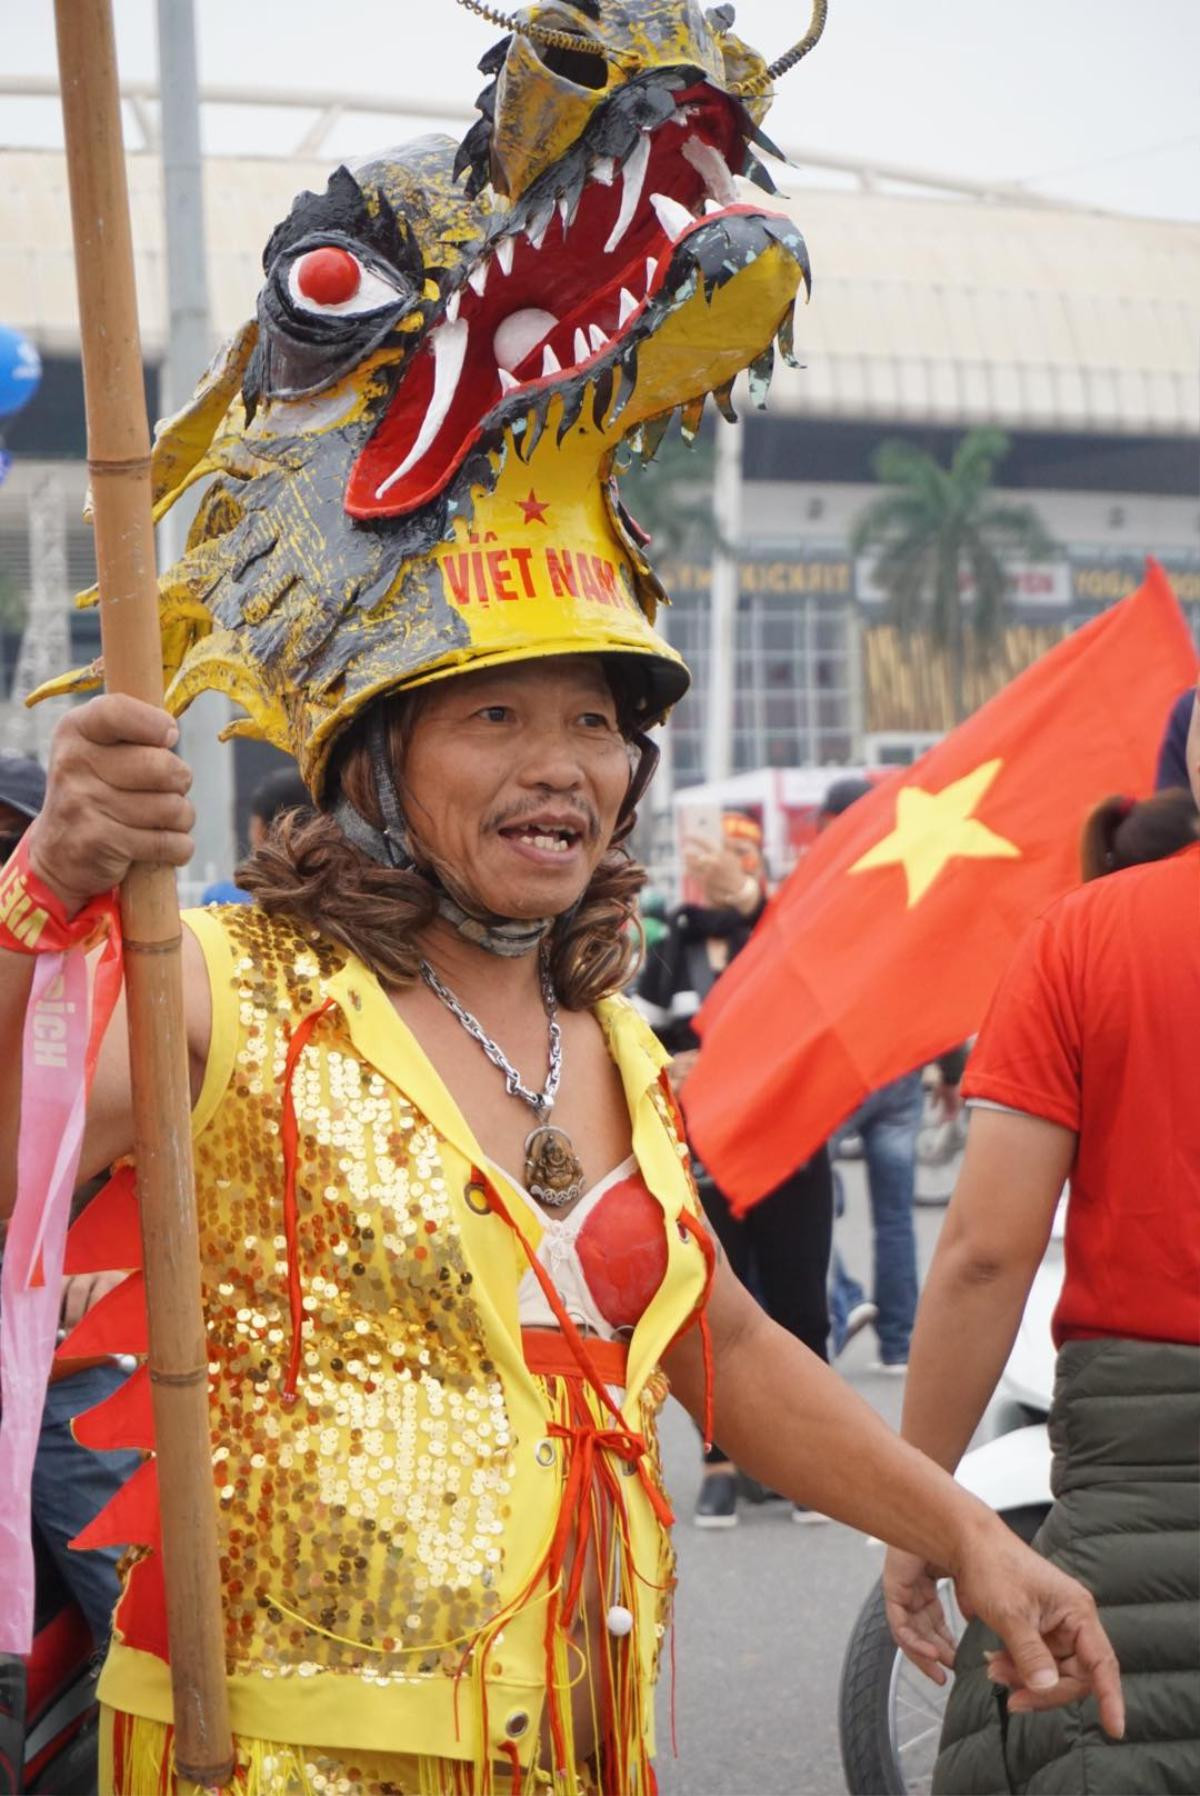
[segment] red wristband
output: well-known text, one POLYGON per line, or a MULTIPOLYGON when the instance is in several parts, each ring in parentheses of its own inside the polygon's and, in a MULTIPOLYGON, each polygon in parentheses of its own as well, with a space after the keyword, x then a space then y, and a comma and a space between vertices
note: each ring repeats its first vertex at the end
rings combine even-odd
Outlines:
POLYGON ((29 866, 27 841, 24 837, 0 873, 0 949, 29 954, 63 951, 74 946, 87 946, 102 933, 115 911, 115 893, 108 891, 93 898, 71 919, 60 898, 51 891, 29 866))

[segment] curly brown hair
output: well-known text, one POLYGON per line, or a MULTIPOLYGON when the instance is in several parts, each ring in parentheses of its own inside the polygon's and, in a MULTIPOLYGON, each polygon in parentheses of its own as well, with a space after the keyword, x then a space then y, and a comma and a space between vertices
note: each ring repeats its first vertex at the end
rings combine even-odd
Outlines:
MULTIPOLYGON (((406 990, 417 980, 422 954, 418 937, 437 917, 437 888, 421 873, 377 864, 347 840, 332 814, 294 809, 278 818, 265 842, 237 870, 237 881, 267 913, 288 913, 350 949, 389 987, 406 990)), ((551 974, 559 1000, 567 1009, 584 1009, 625 987, 636 972, 644 946, 636 900, 647 876, 623 846, 634 824, 631 816, 620 827, 577 906, 556 922, 548 940, 551 974)), ((331 770, 330 795, 343 794, 377 829, 384 823, 363 718, 350 730, 331 770)), ((420 690, 387 700, 388 740, 399 787, 408 743, 425 694, 420 690)), ((448 869, 437 867, 438 876, 459 902, 463 900, 448 869)))

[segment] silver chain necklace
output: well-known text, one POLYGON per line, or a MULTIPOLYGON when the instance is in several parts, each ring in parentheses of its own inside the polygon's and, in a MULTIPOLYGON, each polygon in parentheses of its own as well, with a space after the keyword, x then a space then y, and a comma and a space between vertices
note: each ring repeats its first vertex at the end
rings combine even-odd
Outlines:
POLYGON ((547 957, 543 954, 540 961, 541 992, 548 1025, 548 1077, 540 1093, 529 1088, 497 1043, 490 1038, 476 1017, 467 1010, 426 961, 421 961, 419 970, 425 983, 504 1076, 507 1095, 521 1100, 534 1111, 538 1123, 525 1140, 525 1183, 529 1193, 542 1204, 558 1209, 574 1202, 584 1193, 584 1171, 569 1135, 548 1121, 557 1096, 562 1072, 562 1038, 557 1016, 558 1008, 547 957))

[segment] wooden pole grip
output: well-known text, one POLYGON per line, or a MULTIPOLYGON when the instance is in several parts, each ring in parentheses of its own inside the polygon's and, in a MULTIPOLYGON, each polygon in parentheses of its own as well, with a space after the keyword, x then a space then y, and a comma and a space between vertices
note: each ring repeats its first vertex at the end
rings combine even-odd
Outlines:
MULTIPOLYGON (((233 1769, 209 1422, 207 1356, 191 1154, 188 1061, 180 959, 180 923, 173 871, 166 867, 134 866, 122 889, 134 1131, 145 1274, 177 1771, 205 1788, 226 1783, 233 1769)), ((105 673, 107 689, 162 704, 162 659, 150 489, 150 457, 110 0, 56 0, 56 26, 78 289, 105 673)))

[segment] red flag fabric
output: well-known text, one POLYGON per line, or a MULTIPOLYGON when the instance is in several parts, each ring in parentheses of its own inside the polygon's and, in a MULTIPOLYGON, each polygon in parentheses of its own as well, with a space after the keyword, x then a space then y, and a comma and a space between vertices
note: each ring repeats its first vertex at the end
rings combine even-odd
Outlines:
POLYGON ((913 765, 879 785, 831 824, 780 889, 746 949, 717 983, 696 1020, 703 1047, 682 1097, 695 1150, 738 1213, 766 1195, 813 1152, 870 1092, 954 1046, 976 1030, 1017 937, 1046 904, 1078 884, 1080 827, 1090 808, 1112 793, 1144 793, 1152 787, 1156 751, 1171 703, 1196 676, 1197 658, 1190 632, 1162 569, 1151 560, 1139 591, 1069 636, 913 765))

